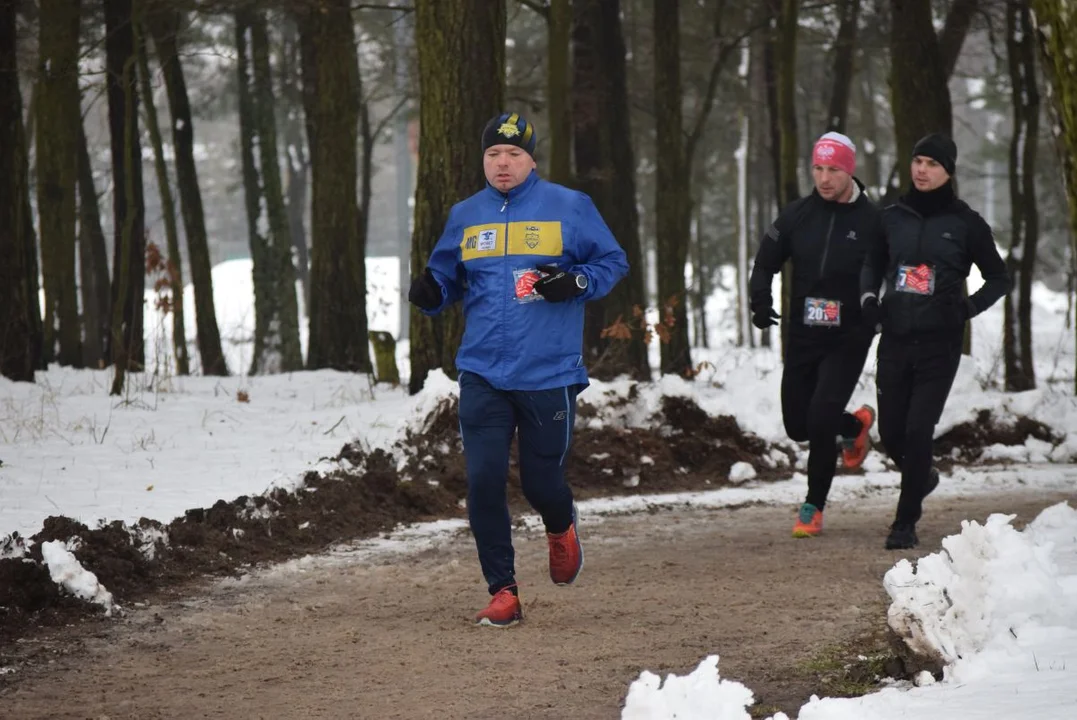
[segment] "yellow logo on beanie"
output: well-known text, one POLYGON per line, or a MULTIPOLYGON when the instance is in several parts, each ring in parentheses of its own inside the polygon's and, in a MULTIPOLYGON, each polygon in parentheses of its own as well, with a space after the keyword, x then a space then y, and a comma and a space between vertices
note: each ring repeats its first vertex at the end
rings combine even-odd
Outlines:
POLYGON ((520 131, 515 123, 504 122, 498 129, 498 134, 506 138, 511 138, 520 134, 520 131))

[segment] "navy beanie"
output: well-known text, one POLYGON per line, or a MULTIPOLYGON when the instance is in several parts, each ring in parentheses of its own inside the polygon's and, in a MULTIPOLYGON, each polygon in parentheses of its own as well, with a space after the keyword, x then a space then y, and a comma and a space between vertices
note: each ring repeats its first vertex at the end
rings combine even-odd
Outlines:
POLYGON ((944 168, 949 175, 954 176, 956 168, 957 150, 955 143, 949 136, 941 133, 932 133, 920 139, 913 148, 912 157, 922 156, 934 159, 944 168))
POLYGON ((505 112, 491 119, 486 125, 482 134, 482 150, 484 154, 491 146, 505 144, 517 146, 533 156, 536 144, 536 138, 533 125, 518 113, 509 113, 505 112))

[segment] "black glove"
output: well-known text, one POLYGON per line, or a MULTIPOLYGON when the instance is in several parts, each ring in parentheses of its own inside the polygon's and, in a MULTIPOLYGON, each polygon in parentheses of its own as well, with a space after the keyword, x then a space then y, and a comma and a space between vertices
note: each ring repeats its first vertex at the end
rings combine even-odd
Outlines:
POLYGON ((442 289, 435 279, 430 269, 426 268, 421 276, 414 280, 409 290, 408 298, 411 303, 424 310, 432 311, 439 307, 443 301, 442 289))
POLYGON ((548 274, 534 283, 534 291, 539 293, 549 302, 562 302, 582 294, 586 286, 581 287, 576 273, 560 269, 555 265, 539 265, 537 269, 548 274))
POLYGON ((863 303, 861 310, 862 324, 865 332, 869 335, 873 335, 880 331, 881 319, 881 309, 877 297, 871 295, 863 303))
POLYGON ((939 299, 945 310, 948 316, 953 318, 959 324, 963 324, 969 320, 973 314, 973 307, 971 302, 961 294, 942 295, 939 299))
POLYGON ((752 322, 755 327, 762 330, 779 324, 780 315, 770 306, 759 306, 753 311, 752 322))

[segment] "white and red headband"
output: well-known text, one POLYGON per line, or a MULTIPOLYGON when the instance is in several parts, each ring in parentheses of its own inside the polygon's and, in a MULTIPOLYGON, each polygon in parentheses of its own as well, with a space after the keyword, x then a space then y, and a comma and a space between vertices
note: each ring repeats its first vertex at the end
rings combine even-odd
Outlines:
POLYGON ((835 132, 826 132, 814 145, 812 156, 812 164, 815 165, 835 167, 851 175, 854 174, 856 162, 856 149, 854 143, 845 135, 835 132))

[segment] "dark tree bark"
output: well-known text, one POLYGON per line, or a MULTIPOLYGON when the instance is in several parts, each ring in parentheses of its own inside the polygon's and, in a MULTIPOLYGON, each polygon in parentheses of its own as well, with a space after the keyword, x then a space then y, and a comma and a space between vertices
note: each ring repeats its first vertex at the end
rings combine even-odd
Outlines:
POLYGON ((211 261, 204 212, 194 156, 194 140, 192 116, 185 77, 180 59, 178 37, 181 13, 168 3, 155 3, 151 12, 147 13, 146 22, 153 39, 164 80, 170 111, 177 180, 194 294, 196 333, 203 375, 226 376, 229 372, 224 356, 215 311, 211 261))
POLYGON ((257 130, 260 174, 269 230, 266 240, 265 273, 259 273, 255 267, 256 280, 265 283, 267 291, 264 295, 269 302, 261 314, 262 325, 255 330, 254 372, 290 372, 303 367, 299 333, 295 270, 292 261, 292 243, 288 213, 285 205, 277 150, 276 117, 272 78, 270 71, 268 34, 264 11, 253 11, 249 20, 253 68, 255 123, 257 130))
POLYGON ((656 132, 656 242, 657 246, 659 321, 662 325, 661 372, 690 377, 692 367, 688 332, 687 299, 684 274, 690 237, 691 204, 689 195, 685 193, 689 175, 685 152, 682 107, 683 99, 680 66, 679 0, 665 0, 660 11, 654 13, 654 44, 655 62, 654 85, 656 132))
MULTIPOLYGON (((1077 241, 1077 74, 1073 73, 1072 42, 1077 33, 1077 17, 1067 0, 1032 0, 1031 4, 1037 29, 1037 39, 1040 49, 1048 88, 1055 140, 1061 162, 1069 212, 1071 242, 1077 241)), ((1071 247, 1072 256, 1077 257, 1077 247, 1071 247)), ((1077 371, 1073 390, 1077 395, 1077 371)))
POLYGON ((850 94, 854 72, 854 59, 860 8, 860 0, 840 0, 838 7, 840 15, 840 24, 834 50, 832 83, 826 130, 845 133, 850 94))
POLYGON ((79 233, 78 238, 82 309, 84 365, 93 368, 103 368, 108 362, 107 350, 109 343, 111 312, 109 271, 107 249, 101 222, 99 200, 95 185, 84 127, 80 119, 78 130, 79 233))
MULTIPOLYGON (((136 25, 136 49, 138 60, 138 71, 141 95, 144 102, 144 112, 154 155, 154 164, 166 236, 167 249, 167 300, 163 307, 172 317, 172 348, 174 353, 176 373, 182 376, 189 375, 189 365, 184 312, 182 263, 173 195, 163 148, 163 140, 153 96, 144 27, 136 25)), ((162 286, 155 289, 159 293, 166 288, 162 286)))
POLYGON ((933 29, 930 0, 891 0, 891 93, 900 182, 900 187, 907 187, 910 182, 910 159, 914 144, 920 138, 932 132, 952 133, 952 113, 951 100, 939 45, 933 29))
POLYGON ((29 195, 21 97, 18 81, 16 42, 16 13, 18 0, 0 0, 0 256, 3 260, 0 264, 0 374, 14 381, 33 382, 35 369, 39 366, 40 340, 40 319, 35 302, 30 301, 37 296, 36 271, 31 285, 30 255, 34 251, 33 242, 27 238, 27 219, 24 214, 29 204, 29 195))
MULTIPOLYGON (((768 105, 771 111, 773 162, 779 207, 784 207, 800 196, 797 174, 798 152, 795 93, 798 4, 795 0, 767 0, 775 25, 765 58, 768 81, 768 105)), ((791 265, 788 261, 782 271, 781 311, 781 335, 783 355, 791 311, 790 304, 791 265)))
POLYGON ((113 308, 109 354, 116 369, 112 390, 113 395, 122 392, 126 370, 145 367, 143 325, 145 232, 143 191, 137 108, 138 101, 136 63, 131 0, 105 0, 107 88, 113 181, 114 246, 113 278, 111 300, 113 308))
POLYGON ((890 81, 897 156, 898 160, 890 173, 883 204, 891 203, 910 182, 909 154, 917 139, 930 132, 952 133, 952 107, 947 83, 953 72, 979 0, 956 0, 950 7, 943 29, 936 38, 933 27, 930 0, 891 0, 891 28, 890 45, 892 61, 890 81))
POLYGON ((287 171, 286 188, 290 232, 295 250, 295 264, 303 295, 303 315, 309 315, 310 292, 309 256, 305 217, 308 195, 309 173, 309 157, 303 136, 303 104, 299 80, 301 73, 299 57, 299 42, 294 19, 286 16, 283 20, 281 49, 278 61, 281 76, 280 93, 283 138, 287 171))
POLYGON ((626 49, 620 16, 621 0, 573 0, 574 25, 572 38, 573 64, 572 90, 574 155, 578 188, 589 195, 625 252, 630 266, 630 272, 603 301, 587 303, 584 339, 584 355, 590 372, 597 378, 610 378, 624 373, 642 381, 651 378, 644 330, 640 325, 647 302, 644 284, 645 274, 639 232, 635 171, 635 156, 631 140, 630 113, 627 89, 626 49), (629 340, 603 338, 603 329, 619 320, 633 327, 629 340))
POLYGON ((565 185, 572 184, 571 148, 572 144, 571 69, 572 0, 550 0, 548 7, 547 94, 549 126, 549 179, 553 182, 565 185))
POLYGON ((359 235, 360 221, 357 204, 357 179, 358 129, 361 101, 355 36, 348 3, 344 0, 328 0, 319 10, 299 11, 305 109, 312 162, 312 244, 310 330, 307 365, 310 369, 328 368, 365 373, 371 372, 367 326, 365 280, 365 248, 359 235))
MULTIPOLYGON (((419 55, 420 99, 420 137, 411 264, 413 275, 422 271, 442 231, 451 205, 483 188, 484 184, 481 156, 481 129, 487 120, 501 110, 504 99, 504 44, 507 20, 504 0, 459 0, 449 3, 438 0, 416 1, 416 36, 419 55)), ((413 393, 421 389, 429 372, 439 367, 455 378, 455 357, 462 331, 462 315, 456 307, 431 320, 412 307, 410 327, 411 349, 411 374, 409 389, 413 393)))
POLYGON ((78 0, 41 0, 39 30, 40 63, 36 142, 38 215, 40 226, 41 254, 45 294, 44 353, 46 362, 57 361, 62 365, 80 367, 83 362, 76 276, 76 238, 78 155, 78 127, 81 121, 78 75, 80 4, 78 0))
POLYGON ((1032 349, 1031 294, 1039 227, 1035 180, 1036 157, 1038 144, 1040 106, 1035 63, 1036 43, 1028 4, 1020 0, 1007 0, 1007 53, 1012 95, 1014 129, 1009 152, 1009 177, 1011 212, 1011 246, 1007 261, 1014 288, 1004 299, 1004 332, 1005 386, 1008 391, 1021 391, 1035 388, 1036 383, 1032 349))

